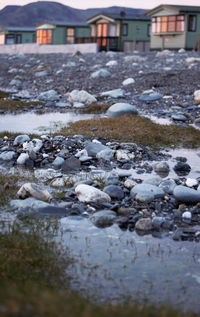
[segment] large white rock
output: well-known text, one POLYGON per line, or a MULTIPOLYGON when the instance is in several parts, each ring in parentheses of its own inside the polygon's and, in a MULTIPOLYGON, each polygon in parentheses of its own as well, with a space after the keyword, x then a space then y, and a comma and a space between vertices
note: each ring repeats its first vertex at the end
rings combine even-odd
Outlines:
POLYGON ((200 104, 200 90, 196 90, 194 93, 194 102, 196 105, 200 104))
POLYGON ((99 78, 103 78, 110 77, 111 75, 111 74, 108 70, 101 68, 103 69, 100 69, 92 73, 90 77, 94 79, 99 78))
POLYGON ((105 64, 107 65, 105 66, 110 67, 117 66, 118 64, 119 63, 115 60, 111 60, 105 64))
POLYGON ((46 91, 41 93, 40 94, 38 98, 39 100, 44 101, 55 101, 59 100, 59 96, 55 90, 48 90, 50 91, 46 91))
POLYGON ((33 140, 29 142, 25 142, 23 145, 23 149, 29 152, 30 153, 32 151, 36 153, 39 152, 43 145, 43 144, 42 140, 38 139, 33 139, 33 140))
POLYGON ((80 202, 91 203, 101 203, 110 202, 111 200, 110 196, 102 191, 94 187, 84 184, 79 184, 75 189, 75 191, 80 202))
POLYGON ((127 62, 131 62, 138 63, 142 62, 146 60, 147 59, 143 57, 138 55, 132 55, 130 56, 125 56, 124 61, 127 62))
POLYGON ((122 82, 123 87, 124 86, 127 86, 131 84, 134 84, 135 82, 136 81, 132 78, 128 78, 122 82))
POLYGON ((107 111, 107 115, 113 117, 117 117, 126 114, 138 114, 138 112, 135 106, 132 105, 127 103, 115 103, 117 104, 113 104, 107 111))
POLYGON ((119 98, 124 96, 125 92, 124 90, 120 89, 115 89, 113 90, 112 90, 100 93, 101 96, 106 96, 114 98, 119 98))
POLYGON ((13 145, 19 145, 25 143, 23 142, 27 142, 30 141, 30 137, 27 135, 18 135, 15 139, 13 145))
POLYGON ((21 153, 17 160, 17 164, 21 165, 25 164, 26 161, 29 157, 30 156, 26 153, 21 153))
POLYGON ((70 93, 66 95, 68 95, 68 99, 71 104, 77 103, 81 103, 87 105, 91 104, 98 101, 97 100, 93 95, 92 95, 87 92, 88 91, 83 90, 79 91, 80 90, 74 90, 70 93))
POLYGON ((35 184, 31 183, 25 183, 25 184, 21 186, 21 187, 17 193, 17 197, 23 199, 27 198, 28 197, 32 197, 37 199, 40 200, 49 202, 51 200, 51 196, 47 190, 42 188, 39 186, 35 184))

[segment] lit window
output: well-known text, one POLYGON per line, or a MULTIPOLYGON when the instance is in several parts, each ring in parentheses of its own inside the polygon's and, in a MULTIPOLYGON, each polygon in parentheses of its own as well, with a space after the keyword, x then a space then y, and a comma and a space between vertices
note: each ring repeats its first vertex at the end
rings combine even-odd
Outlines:
POLYGON ((42 30, 37 30, 37 43, 40 44, 51 44, 52 42, 52 30, 49 29, 45 30, 44 30, 40 29, 42 30))
POLYGON ((184 20, 184 16, 177 16, 176 27, 176 31, 179 32, 183 32, 184 30, 184 24, 185 24, 184 20))
POLYGON ((188 20, 188 31, 193 32, 197 31, 196 30, 196 25, 197 19, 196 15, 189 15, 188 20))
POLYGON ((168 20, 166 16, 162 16, 164 17, 161 17, 161 32, 163 33, 167 32, 167 26, 168 20))
POLYGON ((168 19, 168 32, 175 32, 176 30, 176 16, 169 16, 168 19))
POLYGON ((168 16, 156 17, 152 18, 152 33, 159 33, 176 32, 183 32, 184 30, 185 20, 184 16, 180 15, 178 16, 168 16))
POLYGON ((74 28, 67 28, 67 38, 66 36, 67 43, 72 44, 75 42, 75 32, 74 28))

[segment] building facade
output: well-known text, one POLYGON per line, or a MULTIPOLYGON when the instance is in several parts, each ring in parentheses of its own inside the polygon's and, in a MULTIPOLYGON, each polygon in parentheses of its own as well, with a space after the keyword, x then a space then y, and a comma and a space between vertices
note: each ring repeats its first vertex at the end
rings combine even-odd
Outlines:
POLYGON ((36 42, 36 35, 35 28, 27 27, 3 27, 5 28, 0 28, 0 45, 9 44, 19 44, 32 43, 36 42))
POLYGON ((147 15, 151 17, 152 26, 151 35, 151 49, 178 49, 182 48, 187 49, 195 49, 199 39, 200 35, 200 6, 190 6, 168 5, 160 5, 153 9, 148 11, 147 15))
POLYGON ((119 14, 99 14, 91 18, 87 21, 91 26, 91 37, 98 43, 99 50, 103 50, 124 51, 132 50, 140 48, 144 48, 141 50, 145 50, 149 47, 150 39, 150 24, 151 22, 149 17, 145 15, 139 14, 126 15, 123 11, 119 14))

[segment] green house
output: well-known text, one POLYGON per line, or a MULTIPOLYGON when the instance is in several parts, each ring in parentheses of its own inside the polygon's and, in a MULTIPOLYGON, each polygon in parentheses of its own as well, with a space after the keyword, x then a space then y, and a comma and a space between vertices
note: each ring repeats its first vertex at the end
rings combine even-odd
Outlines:
POLYGON ((60 22, 50 23, 46 22, 48 23, 43 23, 36 26, 36 42, 39 44, 68 44, 83 43, 87 43, 91 42, 91 38, 90 36, 91 32, 90 27, 89 25, 85 23, 75 22, 60 22))
POLYGON ((102 13, 88 19, 87 21, 91 26, 91 37, 96 40, 99 50, 106 50, 123 51, 144 50, 144 51, 149 48, 150 38, 150 26, 151 22, 149 17, 143 14, 127 14, 123 11, 119 14, 106 14, 102 13))
POLYGON ((182 48, 187 49, 195 49, 198 42, 198 38, 200 37, 200 6, 192 6, 170 5, 160 5, 149 11, 148 10, 147 15, 151 17, 152 24, 151 41, 151 49, 178 49, 182 48))
POLYGON ((17 44, 34 43, 36 40, 36 35, 35 28, 29 27, 0 27, 0 43, 1 45, 8 44, 17 44))

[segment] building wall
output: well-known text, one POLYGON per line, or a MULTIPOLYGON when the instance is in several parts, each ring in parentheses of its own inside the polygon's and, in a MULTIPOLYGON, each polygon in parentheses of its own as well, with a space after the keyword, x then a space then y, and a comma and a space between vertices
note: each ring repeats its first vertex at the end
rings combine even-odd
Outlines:
POLYGON ((90 37, 91 35, 91 30, 90 26, 86 27, 76 27, 75 36, 78 37, 90 37))
POLYGON ((123 20, 125 21, 123 22, 128 24, 128 35, 122 37, 123 41, 125 40, 128 41, 150 41, 150 36, 148 36, 148 25, 151 25, 151 21, 133 21, 123 20))
POLYGON ((17 33, 21 33, 22 39, 22 44, 27 43, 34 43, 36 38, 36 32, 19 32, 17 33))
MULTIPOLYGON (((186 38, 186 47, 184 48, 189 49, 194 49, 197 42, 198 36, 200 36, 200 13, 196 13, 198 14, 193 14, 197 16, 196 28, 196 32, 191 32, 187 31, 186 38)), ((187 25, 187 29, 188 31, 188 27, 187 25)))
POLYGON ((56 27, 53 31, 53 43, 51 43, 56 45, 60 44, 59 45, 67 43, 66 42, 66 27, 64 26, 56 26, 56 27))
POLYGON ((151 49, 174 49, 185 48, 185 32, 184 34, 172 35, 151 35, 151 49))

